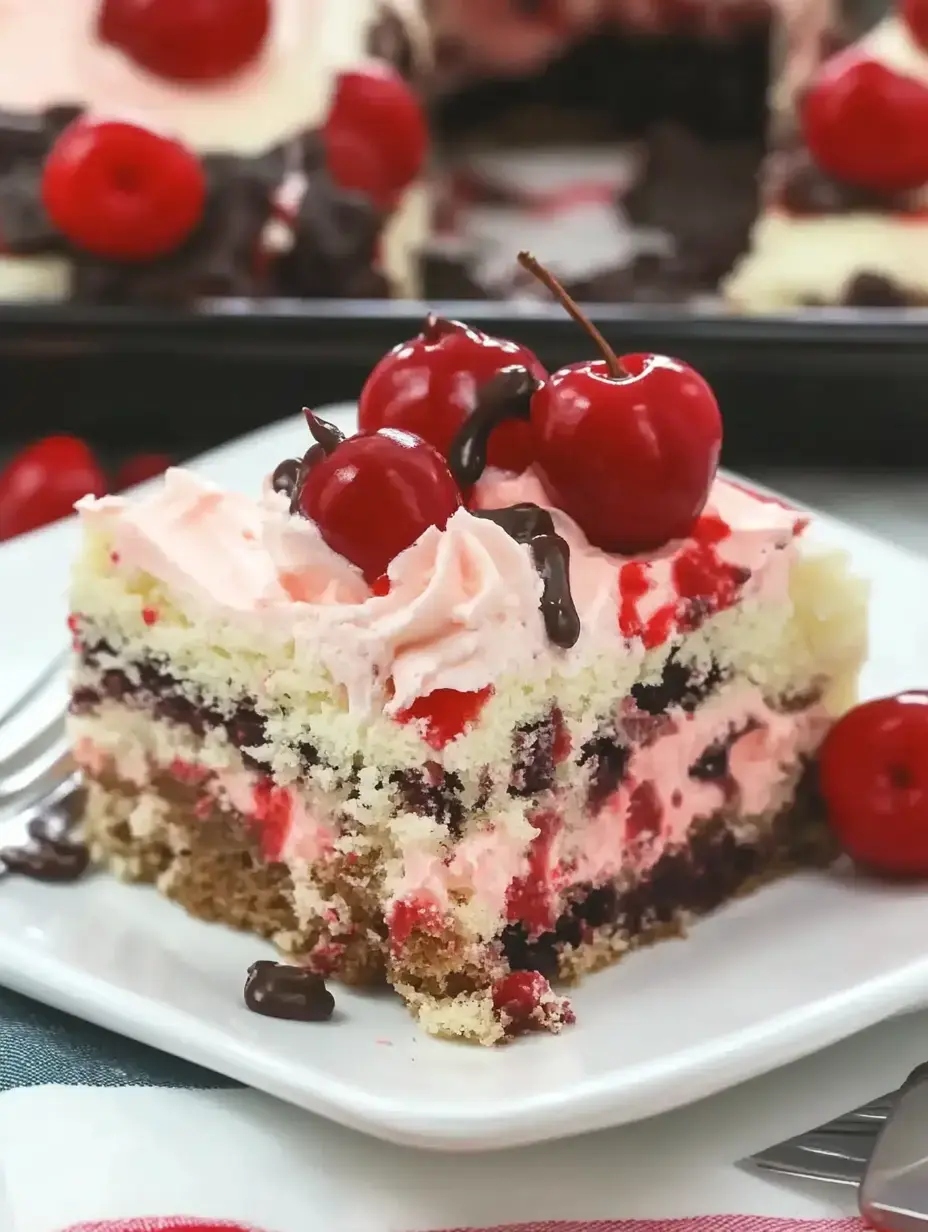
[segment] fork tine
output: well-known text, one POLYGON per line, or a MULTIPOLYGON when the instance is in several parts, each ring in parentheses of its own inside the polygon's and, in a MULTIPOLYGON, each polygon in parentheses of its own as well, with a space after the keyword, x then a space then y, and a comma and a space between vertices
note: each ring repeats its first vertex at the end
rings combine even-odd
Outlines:
POLYGON ((49 719, 44 726, 30 736, 26 741, 5 757, 0 758, 0 805, 5 798, 15 795, 28 786, 35 776, 33 769, 40 763, 47 764, 49 751, 64 742, 65 716, 62 712, 49 719))
POLYGON ((51 660, 40 672, 29 685, 4 711, 0 712, 0 729, 16 718, 42 694, 46 689, 60 674, 66 663, 68 655, 66 651, 62 651, 51 660))

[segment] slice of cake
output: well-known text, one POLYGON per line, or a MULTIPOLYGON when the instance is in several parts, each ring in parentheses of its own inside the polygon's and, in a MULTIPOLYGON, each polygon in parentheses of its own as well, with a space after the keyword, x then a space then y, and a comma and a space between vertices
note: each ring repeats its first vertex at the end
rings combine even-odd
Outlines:
POLYGON ((928 302, 928 226, 925 218, 928 154, 923 136, 928 117, 928 26, 923 5, 886 4, 887 14, 873 24, 883 5, 851 6, 840 0, 808 0, 784 7, 784 63, 772 100, 775 122, 767 178, 767 203, 755 226, 751 250, 741 260, 723 286, 728 300, 741 311, 768 312, 820 305, 875 307, 922 305, 928 302))
POLYGON ((85 545, 74 575, 71 624, 77 650, 70 721, 75 753, 88 778, 84 831, 95 858, 126 879, 151 881, 194 914, 269 936, 296 963, 350 983, 390 982, 429 1032, 493 1043, 533 1026, 559 1030, 573 1015, 551 984, 595 970, 791 868, 831 859, 833 845, 815 801, 815 753, 833 717, 851 703, 866 640, 865 593, 840 556, 804 549, 805 516, 714 475, 720 435, 718 412, 706 382, 685 365, 657 356, 614 356, 547 376, 530 352, 452 323, 430 322, 426 334, 392 355, 392 398, 383 399, 385 370, 364 390, 360 435, 348 439, 310 414, 314 444, 302 461, 283 461, 258 500, 231 494, 177 469, 152 496, 82 501, 85 545), (434 402, 436 436, 460 422, 448 456, 396 424, 413 423, 445 380, 458 390, 494 350, 500 371, 470 407, 434 402), (494 465, 513 452, 529 412, 532 464, 519 472, 494 465), (410 352, 420 359, 418 385, 403 378, 410 352))

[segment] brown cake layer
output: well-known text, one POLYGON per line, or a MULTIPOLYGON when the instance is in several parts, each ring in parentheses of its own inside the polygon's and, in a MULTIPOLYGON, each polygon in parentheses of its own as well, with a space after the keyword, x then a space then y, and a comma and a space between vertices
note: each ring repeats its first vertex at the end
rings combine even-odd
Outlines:
MULTIPOLYGON (((367 861, 332 861, 321 875, 319 887, 326 900, 337 894, 350 907, 352 930, 328 945, 332 957, 327 972, 351 984, 381 983, 387 974, 393 984, 434 997, 447 997, 481 988, 507 967, 538 970, 549 977, 573 978, 612 963, 628 950, 685 930, 687 923, 767 881, 799 867, 827 864, 837 852, 825 826, 814 785, 814 767, 803 774, 792 803, 775 817, 759 817, 753 826, 726 807, 704 820, 686 848, 663 855, 642 880, 576 888, 572 904, 549 933, 532 938, 518 925, 507 926, 493 950, 495 973, 482 968, 474 953, 464 962, 452 938, 414 935, 397 962, 388 953, 385 924, 378 906, 377 868, 367 861)), ((264 859, 255 830, 244 816, 212 807, 205 815, 197 789, 166 774, 145 790, 109 776, 90 780, 84 830, 95 859, 126 880, 155 882, 161 891, 198 918, 225 923, 269 938, 293 955, 326 953, 324 926, 299 930, 293 907, 293 886, 286 866, 264 859)))

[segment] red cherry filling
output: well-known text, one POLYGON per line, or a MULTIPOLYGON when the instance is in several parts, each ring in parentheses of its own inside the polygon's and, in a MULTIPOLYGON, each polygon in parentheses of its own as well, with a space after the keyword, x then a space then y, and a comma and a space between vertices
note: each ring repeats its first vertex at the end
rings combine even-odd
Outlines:
POLYGON ((537 971, 512 971, 496 983, 492 991, 493 1008, 502 1022, 507 1034, 511 1036, 518 1035, 534 1030, 551 1029, 557 1031, 562 1026, 575 1022, 574 1013, 566 1000, 555 995, 547 979, 537 971))
POLYGON ((371 585, 387 571, 390 562, 431 526, 443 527, 461 504, 460 494, 444 459, 429 444, 414 435, 391 429, 361 433, 346 440, 338 440, 308 411, 308 422, 323 451, 306 471, 297 498, 298 511, 316 523, 323 538, 331 548, 357 566, 371 585))
POLYGON ((256 59, 265 44, 271 22, 271 0, 104 0, 99 15, 97 32, 101 41, 116 46, 146 70, 162 78, 181 82, 204 83, 219 81, 234 75, 256 59))
POLYGON ((439 689, 416 699, 411 705, 398 713, 397 720, 402 723, 425 722, 425 740, 433 749, 440 750, 470 727, 477 719, 483 707, 493 692, 492 685, 478 691, 464 692, 452 689, 439 689))
POLYGON ((67 127, 56 142, 46 162, 42 182, 42 201, 53 223, 75 246, 103 258, 132 261, 156 258, 177 249, 201 221, 207 193, 205 174, 198 158, 182 144, 131 123, 80 118, 67 127))
POLYGON ((914 40, 923 50, 928 51, 928 0, 899 0, 898 7, 899 15, 908 28, 914 40))
POLYGON ((820 784, 830 823, 846 852, 860 865, 875 872, 896 877, 928 877, 928 692, 914 691, 861 704, 842 717, 829 732, 820 751, 820 784))
MULTIPOLYGON (((373 369, 362 390, 359 402, 359 424, 364 431, 393 426, 417 434, 446 456, 459 429, 475 408, 479 390, 502 370, 517 365, 525 368, 540 381, 548 375, 538 359, 529 349, 514 342, 497 338, 461 323, 430 317, 419 336, 392 349, 373 369)), ((519 472, 532 462, 531 427, 526 422, 499 423, 489 441, 488 464, 519 472)))
POLYGON ((605 550, 630 554, 657 549, 671 540, 687 536, 705 505, 717 470, 722 438, 722 424, 717 402, 707 382, 686 363, 663 355, 633 354, 617 358, 603 338, 551 274, 525 252, 519 262, 543 282, 597 343, 605 358, 571 365, 556 371, 533 397, 531 424, 539 472, 555 503, 578 522, 591 543, 605 550))
POLYGON ((804 139, 815 161, 833 177, 863 188, 890 193, 914 189, 928 180, 928 142, 924 141, 928 125, 928 87, 905 74, 897 73, 851 48, 826 61, 801 102, 800 115, 804 139))
POLYGON ((330 173, 339 185, 368 192, 383 208, 389 208, 398 196, 418 175, 425 160, 428 144, 428 127, 421 105, 403 77, 385 62, 373 61, 368 65, 339 73, 324 131, 330 173))
POLYGON ((106 479, 87 444, 78 438, 61 435, 46 438, 31 445, 15 456, 0 473, 0 540, 5 540, 55 521, 71 514, 75 502, 85 495, 104 496, 107 490, 106 479))

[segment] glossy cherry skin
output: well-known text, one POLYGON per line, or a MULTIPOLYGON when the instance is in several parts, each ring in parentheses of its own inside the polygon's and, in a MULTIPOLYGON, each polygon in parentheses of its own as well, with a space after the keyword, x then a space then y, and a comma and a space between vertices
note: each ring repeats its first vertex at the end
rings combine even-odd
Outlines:
POLYGON ((428 125, 421 103, 401 75, 384 62, 372 61, 364 66, 342 72, 336 79, 330 109, 323 130, 330 172, 338 184, 369 193, 382 207, 389 208, 398 196, 420 174, 428 148, 428 125))
POLYGON ((359 568, 371 585, 385 573, 393 559, 417 540, 429 526, 443 527, 461 504, 461 496, 444 459, 429 444, 410 433, 386 429, 349 438, 312 466, 305 477, 299 498, 299 512, 316 523, 326 544, 359 568))
POLYGON ((826 61, 799 106, 802 131, 809 151, 820 167, 835 178, 860 187, 890 193, 911 190, 928 181, 928 87, 869 58, 852 47, 826 61))
POLYGON ((201 161, 181 143, 129 122, 79 118, 62 132, 46 160, 41 187, 43 204, 51 220, 74 245, 102 258, 131 261, 152 259, 174 251, 188 238, 202 218, 207 192, 206 180, 201 161))
POLYGON ((236 74, 256 59, 266 43, 271 23, 271 0, 104 0, 98 19, 98 37, 104 42, 116 46, 148 72, 164 79, 187 83, 208 83, 224 80, 236 74))
POLYGON ((15 456, 0 473, 0 540, 9 539, 70 515, 77 500, 86 495, 103 496, 107 491, 106 478, 87 444, 74 436, 60 435, 45 438, 34 443, 15 456))
POLYGON ((928 692, 915 691, 860 704, 841 718, 829 732, 820 751, 819 773, 820 786, 830 823, 845 850, 858 864, 874 872, 895 877, 928 877, 928 692))
POLYGON ((557 506, 574 518, 594 545, 608 551, 633 554, 661 547, 670 540, 685 537, 704 507, 717 470, 722 440, 722 421, 714 395, 707 382, 686 363, 666 356, 634 354, 619 358, 627 376, 615 380, 603 359, 576 364, 557 370, 532 399, 532 427, 539 474, 557 506))
POLYGON ((928 51, 928 0, 897 0, 897 7, 899 15, 908 28, 912 37, 922 50, 928 51))
MULTIPOLYGON (((427 440, 445 457, 460 426, 474 409, 479 389, 507 366, 522 365, 541 381, 548 375, 538 359, 529 349, 514 342, 493 337, 460 322, 431 319, 417 337, 392 349, 374 368, 363 387, 359 402, 359 423, 366 431, 388 426, 410 431, 427 440)), ((512 422, 499 425, 490 438, 488 456, 490 465, 522 472, 533 461, 531 431, 528 423, 512 422)))

